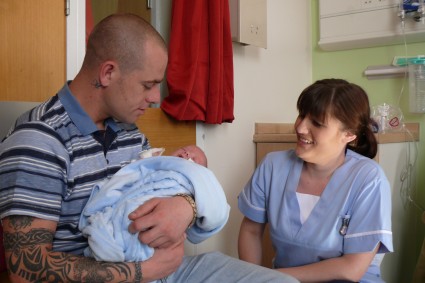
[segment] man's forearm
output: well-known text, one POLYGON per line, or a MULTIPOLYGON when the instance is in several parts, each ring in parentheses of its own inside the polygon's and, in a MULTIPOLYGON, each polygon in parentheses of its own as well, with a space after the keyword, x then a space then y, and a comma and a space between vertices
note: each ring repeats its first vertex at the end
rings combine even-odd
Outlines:
POLYGON ((15 282, 129 282, 141 277, 140 264, 123 262, 119 263, 105 262, 99 262, 94 259, 62 252, 56 252, 52 251, 52 245, 54 234, 54 230, 51 222, 42 222, 34 218, 25 216, 10 216, 3 220, 5 256, 10 278, 15 282))
POLYGON ((34 229, 27 233, 7 233, 4 235, 5 239, 6 260, 11 278, 15 281, 27 281, 32 282, 36 281, 51 282, 125 282, 134 281, 136 273, 136 263, 125 263, 99 262, 91 258, 83 257, 61 252, 49 252, 42 241, 51 242, 50 233, 44 229, 34 229))

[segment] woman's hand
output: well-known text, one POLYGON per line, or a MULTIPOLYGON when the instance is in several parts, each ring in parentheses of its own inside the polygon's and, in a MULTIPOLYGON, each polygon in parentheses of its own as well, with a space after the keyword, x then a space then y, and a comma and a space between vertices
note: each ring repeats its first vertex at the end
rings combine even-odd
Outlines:
POLYGON ((342 256, 334 258, 331 258, 302 266, 276 269, 282 272, 293 276, 302 282, 326 282, 334 280, 347 280, 351 282, 359 282, 364 275, 377 252, 379 248, 379 244, 372 252, 370 252, 351 254, 346 254, 342 256))

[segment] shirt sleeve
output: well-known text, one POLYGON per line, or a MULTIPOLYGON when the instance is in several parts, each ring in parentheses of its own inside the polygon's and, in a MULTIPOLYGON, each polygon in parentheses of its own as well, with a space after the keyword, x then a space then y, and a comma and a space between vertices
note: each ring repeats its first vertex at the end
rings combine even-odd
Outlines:
POLYGON ((20 126, 15 132, 0 144, 0 217, 17 214, 32 216, 49 220, 57 221, 60 215, 62 198, 66 193, 66 178, 67 162, 64 157, 66 151, 55 132, 45 124, 41 123, 29 123, 20 126))

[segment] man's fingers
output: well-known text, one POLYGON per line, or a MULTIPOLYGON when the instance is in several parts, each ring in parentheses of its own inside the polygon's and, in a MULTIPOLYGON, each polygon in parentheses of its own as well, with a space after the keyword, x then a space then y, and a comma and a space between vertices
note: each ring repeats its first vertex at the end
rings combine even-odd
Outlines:
POLYGON ((157 204, 158 203, 154 200, 156 199, 152 199, 145 202, 145 203, 140 206, 135 210, 128 215, 129 219, 134 221, 134 220, 147 214, 151 212, 157 204))

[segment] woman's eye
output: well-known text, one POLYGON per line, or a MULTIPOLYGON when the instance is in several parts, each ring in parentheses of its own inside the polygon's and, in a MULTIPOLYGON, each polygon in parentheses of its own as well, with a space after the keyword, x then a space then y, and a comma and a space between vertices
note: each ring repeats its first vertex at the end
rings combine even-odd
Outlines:
POLYGON ((323 126, 323 124, 315 120, 312 120, 312 122, 313 126, 318 127, 318 128, 323 126))

